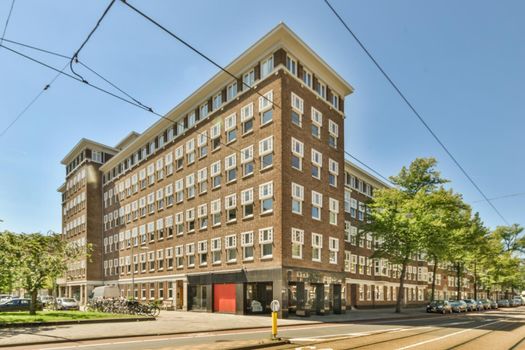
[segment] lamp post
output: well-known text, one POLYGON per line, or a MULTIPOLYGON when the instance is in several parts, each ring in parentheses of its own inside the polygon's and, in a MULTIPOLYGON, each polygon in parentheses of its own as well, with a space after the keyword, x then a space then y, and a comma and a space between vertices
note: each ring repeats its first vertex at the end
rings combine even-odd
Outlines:
MULTIPOLYGON (((134 270, 135 265, 133 261, 133 257, 134 247, 135 246, 134 241, 133 244, 131 246, 131 251, 130 251, 132 263, 131 275, 132 281, 132 299, 134 302, 135 298, 135 280, 134 276, 135 274, 134 270)), ((140 250, 149 250, 149 247, 148 247, 143 246, 138 249, 140 250)), ((137 261, 138 263, 138 259, 137 257, 137 261)))

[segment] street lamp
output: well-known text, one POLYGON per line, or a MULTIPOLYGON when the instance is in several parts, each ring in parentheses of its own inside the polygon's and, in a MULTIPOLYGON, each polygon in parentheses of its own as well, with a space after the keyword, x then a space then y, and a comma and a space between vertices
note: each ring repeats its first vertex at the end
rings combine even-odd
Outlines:
MULTIPOLYGON (((135 247, 134 241, 133 244, 131 246, 131 251, 130 251, 132 263, 131 275, 132 281, 132 294, 133 302, 135 299, 135 281, 134 277, 135 273, 134 274, 135 267, 135 263, 134 265, 133 259, 134 245, 135 247)), ((145 250, 143 251, 149 250, 149 247, 142 246, 138 249, 141 250, 145 250)), ((137 261, 138 263, 138 259, 137 257, 137 261)))

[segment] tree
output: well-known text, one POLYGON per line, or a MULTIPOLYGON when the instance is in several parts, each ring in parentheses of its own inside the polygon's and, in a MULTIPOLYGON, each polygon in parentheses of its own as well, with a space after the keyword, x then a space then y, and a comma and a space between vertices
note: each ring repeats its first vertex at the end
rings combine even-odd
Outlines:
POLYGON ((437 270, 439 263, 447 260, 450 255, 452 245, 455 244, 454 240, 455 233, 465 225, 465 213, 469 211, 469 207, 464 202, 461 195, 455 193, 451 190, 447 190, 440 188, 424 197, 422 201, 423 207, 423 211, 422 215, 428 216, 424 221, 428 223, 426 234, 423 235, 423 250, 432 261, 433 265, 430 300, 434 300, 435 296, 435 289, 437 270))
POLYGON ((4 232, 1 236, 0 240, 9 242, 9 249, 2 252, 3 259, 8 263, 12 281, 24 289, 30 294, 31 298, 30 314, 34 315, 36 312, 36 305, 38 290, 42 288, 48 283, 49 279, 53 280, 61 276, 66 272, 68 264, 74 260, 87 257, 91 249, 91 246, 79 246, 75 244, 69 244, 64 241, 59 234, 43 235, 39 233, 25 234, 16 234, 8 232, 4 232))
POLYGON ((14 288, 16 279, 15 275, 18 265, 21 260, 21 256, 16 246, 17 238, 13 233, 6 231, 0 234, 0 291, 10 293, 14 288))
POLYGON ((504 247, 504 251, 515 253, 513 252, 525 253, 525 237, 523 236, 519 237, 524 230, 524 228, 517 224, 514 224, 510 226, 499 226, 495 229, 494 234, 496 237, 502 241, 504 247))
POLYGON ((416 158, 408 168, 403 167, 398 175, 390 178, 395 187, 376 190, 373 199, 369 205, 370 211, 369 216, 370 222, 363 226, 363 233, 371 232, 380 243, 374 254, 374 258, 387 258, 390 262, 401 266, 401 272, 399 278, 399 285, 395 311, 397 313, 401 312, 401 305, 404 299, 404 282, 407 266, 413 256, 423 250, 425 233, 427 233, 430 217, 427 212, 428 207, 426 196, 435 191, 438 186, 447 182, 434 167, 437 162, 432 158, 416 158))

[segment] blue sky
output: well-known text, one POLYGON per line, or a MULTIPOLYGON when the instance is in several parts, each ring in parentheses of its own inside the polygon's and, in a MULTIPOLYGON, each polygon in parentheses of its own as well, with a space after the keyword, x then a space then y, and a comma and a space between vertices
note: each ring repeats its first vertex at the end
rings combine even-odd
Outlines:
MULTIPOLYGON (((400 0, 353 1, 331 0, 332 4, 400 87, 443 141, 490 198, 523 191, 525 106, 525 42, 524 1, 459 1, 421 2, 400 0)), ((421 125, 321 0, 279 1, 146 1, 129 1, 223 65, 227 64, 282 20, 350 83, 356 88, 355 93, 346 99, 345 146, 347 150, 385 175, 392 175, 416 157, 434 156, 439 160, 439 168, 455 190, 461 192, 490 228, 503 224, 487 203, 477 202, 481 197, 421 125)), ((0 140, 0 220, 0 228, 26 232, 60 230, 60 195, 55 191, 63 181, 65 172, 60 160, 83 136, 113 146, 131 130, 142 131, 156 120, 153 116, 62 76, 0 140)), ((79 58, 160 113, 166 112, 181 101, 215 73, 215 68, 117 1, 79 58)), ((70 55, 76 50, 110 1, 55 1, 17 0, 6 35, 10 39, 70 55)), ((51 79, 55 73, 16 56, 0 48, 0 131, 4 128, 51 79)), ((523 223, 525 195, 493 201, 509 222, 523 223)), ((20 50, 59 67, 66 61, 27 50, 20 50)), ((12 0, 0 0, 0 23, 2 29, 12 0)), ((86 74, 89 82, 98 83, 96 79, 86 74)))

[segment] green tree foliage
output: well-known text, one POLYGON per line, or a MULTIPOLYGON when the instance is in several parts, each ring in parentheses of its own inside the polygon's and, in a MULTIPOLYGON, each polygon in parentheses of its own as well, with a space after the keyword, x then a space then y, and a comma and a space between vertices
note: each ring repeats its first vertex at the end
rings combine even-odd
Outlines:
POLYGON ((404 283, 407 266, 413 256, 424 250, 428 228, 432 224, 433 216, 428 214, 428 210, 432 203, 427 197, 437 190, 439 186, 447 182, 435 168, 436 160, 432 158, 418 158, 412 162, 408 168, 403 167, 399 174, 390 178, 395 187, 377 190, 373 199, 370 204, 370 222, 363 227, 365 232, 371 232, 380 243, 374 254, 374 258, 387 258, 391 263, 401 265, 401 270, 395 311, 399 314, 404 298, 404 283))
POLYGON ((80 247, 74 244, 68 244, 63 240, 59 234, 43 235, 39 233, 27 234, 17 234, 9 232, 0 233, 0 243, 8 242, 7 249, 1 249, 0 257, 1 261, 6 263, 9 278, 6 282, 2 281, 4 288, 15 286, 25 289, 32 299, 30 314, 36 314, 35 308, 38 290, 46 286, 48 282, 62 276, 66 272, 68 263, 77 259, 86 258, 91 250, 89 246, 80 247))

